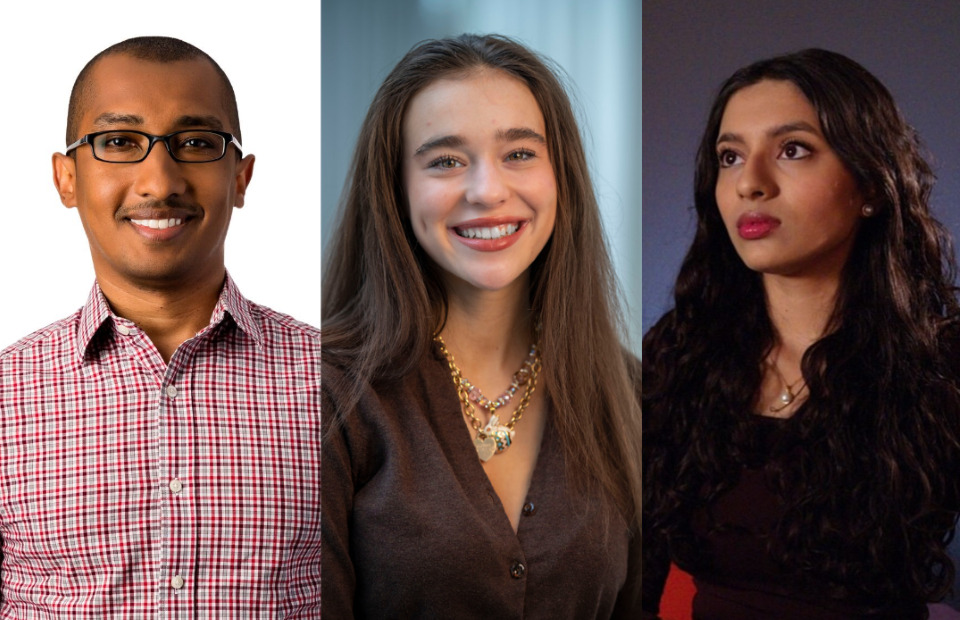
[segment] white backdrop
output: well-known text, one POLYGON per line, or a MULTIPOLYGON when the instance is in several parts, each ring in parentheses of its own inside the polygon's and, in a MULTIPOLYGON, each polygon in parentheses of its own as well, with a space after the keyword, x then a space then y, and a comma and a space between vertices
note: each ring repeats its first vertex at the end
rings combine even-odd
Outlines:
POLYGON ((230 78, 238 99, 245 154, 256 154, 257 162, 243 209, 235 210, 226 247, 226 265, 246 297, 314 325, 320 324, 320 2, 285 2, 241 3, 172 0, 162 3, 126 3, 121 10, 107 2, 61 3, 10 3, 0 21, 1 138, 0 143, 0 296, 0 348, 76 310, 84 303, 94 280, 89 248, 76 210, 63 208, 52 183, 51 153, 63 150, 68 98, 75 76, 90 58, 109 45, 133 36, 156 35, 173 36, 192 43, 214 57, 230 78))

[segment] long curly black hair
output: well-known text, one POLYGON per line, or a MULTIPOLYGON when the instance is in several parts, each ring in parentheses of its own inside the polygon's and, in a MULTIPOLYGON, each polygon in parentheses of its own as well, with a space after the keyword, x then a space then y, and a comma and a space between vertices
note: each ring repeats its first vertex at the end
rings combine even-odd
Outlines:
POLYGON ((674 306, 643 338, 643 525, 645 558, 668 553, 683 567, 707 561, 691 529, 690 517, 735 484, 749 457, 749 424, 763 375, 762 362, 776 344, 760 275, 748 269, 738 256, 721 219, 715 197, 718 167, 715 145, 726 104, 734 93, 761 80, 784 80, 795 84, 815 107, 825 137, 877 211, 862 222, 842 276, 834 310, 825 334, 806 351, 800 368, 809 391, 807 400, 789 421, 796 439, 790 459, 780 459, 770 480, 783 504, 783 513, 768 543, 768 551, 785 570, 802 580, 825 584, 831 597, 864 597, 876 602, 938 599, 951 587, 955 571, 945 549, 955 523, 960 481, 960 398, 956 378, 960 366, 954 262, 949 236, 929 212, 929 197, 934 178, 914 131, 903 119, 888 90, 859 64, 835 52, 811 49, 754 63, 735 72, 722 86, 710 112, 696 160, 695 186, 696 234, 676 280, 674 306))

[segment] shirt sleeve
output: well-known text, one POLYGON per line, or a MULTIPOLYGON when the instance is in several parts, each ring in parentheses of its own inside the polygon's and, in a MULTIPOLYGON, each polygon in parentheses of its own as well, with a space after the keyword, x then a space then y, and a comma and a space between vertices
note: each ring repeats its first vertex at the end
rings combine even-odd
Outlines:
POLYGON ((322 391, 321 410, 323 434, 322 452, 321 531, 322 565, 322 608, 327 618, 353 618, 356 577, 350 551, 350 523, 353 506, 354 486, 352 470, 344 426, 333 424, 334 418, 339 418, 336 401, 325 386, 322 391))
MULTIPOLYGON (((612 620, 636 620, 641 616, 642 572, 643 565, 641 536, 634 527, 629 549, 627 578, 623 588, 619 594, 612 618, 612 620)), ((625 351, 625 360, 630 378, 635 391, 637 402, 641 402, 641 365, 639 359, 625 351)))
POLYGON ((636 620, 641 612, 642 563, 641 552, 641 537, 636 533, 631 539, 628 560, 627 578, 623 588, 620 592, 612 615, 610 620, 636 620))

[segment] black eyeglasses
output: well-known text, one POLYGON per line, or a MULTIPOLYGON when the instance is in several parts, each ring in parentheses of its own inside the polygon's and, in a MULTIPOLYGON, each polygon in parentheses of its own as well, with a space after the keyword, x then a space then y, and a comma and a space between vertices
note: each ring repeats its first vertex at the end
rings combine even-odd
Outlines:
POLYGON ((223 158, 230 144, 234 144, 242 155, 242 148, 238 140, 230 133, 212 130, 183 130, 160 136, 134 130, 110 130, 85 135, 66 149, 66 154, 84 144, 90 144, 95 159, 110 163, 135 163, 143 161, 157 142, 163 142, 174 161, 189 163, 203 163, 216 161, 223 158))

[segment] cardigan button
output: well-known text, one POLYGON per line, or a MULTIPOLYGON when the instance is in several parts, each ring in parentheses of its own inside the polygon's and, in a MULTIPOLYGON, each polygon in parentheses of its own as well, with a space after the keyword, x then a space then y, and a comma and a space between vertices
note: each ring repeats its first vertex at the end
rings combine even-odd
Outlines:
POLYGON ((532 502, 526 502, 522 508, 522 514, 525 516, 532 516, 536 514, 537 509, 536 505, 532 502))
POLYGON ((516 579, 520 579, 524 577, 526 570, 525 566, 520 562, 516 562, 511 566, 510 571, 511 577, 516 579))

